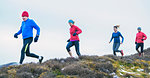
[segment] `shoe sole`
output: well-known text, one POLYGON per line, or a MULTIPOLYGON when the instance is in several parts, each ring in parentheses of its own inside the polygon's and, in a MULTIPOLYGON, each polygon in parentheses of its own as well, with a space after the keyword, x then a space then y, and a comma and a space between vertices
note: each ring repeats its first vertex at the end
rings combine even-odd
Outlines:
POLYGON ((41 60, 39 60, 40 64, 41 64, 44 58, 43 56, 41 60))

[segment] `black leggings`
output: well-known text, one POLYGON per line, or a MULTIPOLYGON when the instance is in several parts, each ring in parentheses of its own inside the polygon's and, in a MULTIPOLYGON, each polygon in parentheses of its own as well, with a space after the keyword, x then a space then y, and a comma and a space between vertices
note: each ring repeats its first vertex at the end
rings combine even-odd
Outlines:
POLYGON ((75 46, 75 49, 78 56, 81 56, 79 46, 79 41, 71 41, 67 44, 66 48, 68 52, 72 51, 69 49, 73 46, 75 46))
POLYGON ((141 47, 141 53, 143 53, 144 45, 144 43, 137 43, 136 46, 136 50, 140 49, 138 48, 141 47))
POLYGON ((39 58, 39 56, 35 54, 31 53, 30 52, 30 44, 32 43, 33 39, 33 37, 29 37, 31 38, 24 39, 23 42, 23 47, 21 51, 21 53, 20 64, 22 64, 25 57, 25 53, 26 55, 27 56, 37 58, 39 58))

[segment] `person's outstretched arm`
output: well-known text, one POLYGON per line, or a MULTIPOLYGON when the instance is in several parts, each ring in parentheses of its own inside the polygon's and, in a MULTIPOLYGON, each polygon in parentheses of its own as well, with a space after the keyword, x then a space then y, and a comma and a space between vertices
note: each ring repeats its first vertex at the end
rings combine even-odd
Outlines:
POLYGON ((112 42, 113 38, 113 33, 112 36, 109 43, 112 42))
POLYGON ((137 42, 137 37, 136 35, 135 42, 137 42))
POLYGON ((119 32, 122 39, 122 44, 124 42, 124 38, 120 32, 119 32))
POLYGON ((145 38, 142 39, 146 40, 147 38, 146 34, 143 33, 143 37, 145 38))
POLYGON ((137 36, 136 34, 135 43, 136 45, 137 43, 137 36))
POLYGON ((83 32, 82 31, 79 27, 76 26, 76 28, 77 32, 76 30, 77 35, 83 32))
POLYGON ((21 26, 19 31, 17 33, 19 36, 22 32, 22 26, 21 26))
POLYGON ((34 27, 37 31, 35 39, 34 37, 34 42, 37 42, 39 38, 40 32, 40 28, 32 19, 31 23, 32 22, 33 29, 34 27))
POLYGON ((40 28, 32 19, 32 23, 33 29, 34 27, 37 31, 36 36, 39 36, 40 34, 40 28))
POLYGON ((22 26, 21 24, 20 30, 16 33, 14 34, 14 38, 18 38, 18 34, 19 36, 22 32, 22 26))

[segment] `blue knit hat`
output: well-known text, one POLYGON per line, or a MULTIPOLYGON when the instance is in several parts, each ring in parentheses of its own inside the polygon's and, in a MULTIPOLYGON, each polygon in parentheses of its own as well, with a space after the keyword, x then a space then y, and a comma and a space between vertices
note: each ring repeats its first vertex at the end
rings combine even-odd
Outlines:
POLYGON ((68 23, 70 23, 74 24, 74 21, 73 20, 69 20, 68 23))
POLYGON ((141 27, 136 28, 139 30, 141 30, 141 27))

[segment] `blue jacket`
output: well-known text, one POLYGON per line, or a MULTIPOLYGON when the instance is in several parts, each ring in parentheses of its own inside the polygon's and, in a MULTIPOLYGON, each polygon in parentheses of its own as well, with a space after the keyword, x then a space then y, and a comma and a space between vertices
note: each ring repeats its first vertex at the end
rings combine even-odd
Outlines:
POLYGON ((18 35, 22 33, 22 35, 23 39, 30 38, 28 37, 33 37, 33 29, 34 27, 37 31, 37 35, 40 35, 40 29, 38 25, 34 22, 35 21, 31 19, 27 19, 27 20, 22 22, 20 29, 17 33, 18 35))
POLYGON ((117 33, 113 32, 112 35, 110 42, 114 39, 114 43, 120 43, 120 36, 122 39, 122 44, 124 40, 124 38, 120 32, 118 31, 117 33))

